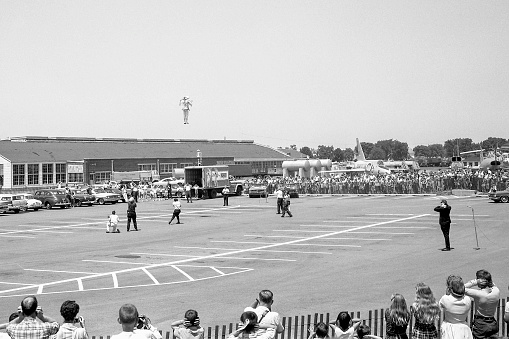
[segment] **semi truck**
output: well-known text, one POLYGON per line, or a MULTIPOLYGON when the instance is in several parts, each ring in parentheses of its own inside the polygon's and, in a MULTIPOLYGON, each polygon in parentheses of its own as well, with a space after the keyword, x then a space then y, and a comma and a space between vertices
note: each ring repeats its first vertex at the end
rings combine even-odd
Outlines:
POLYGON ((184 181, 194 186, 196 183, 199 187, 199 193, 203 199, 214 198, 219 194, 222 194, 223 187, 228 186, 230 191, 230 195, 240 195, 243 191, 243 182, 236 181, 230 183, 228 165, 213 165, 211 166, 190 166, 184 168, 184 181))

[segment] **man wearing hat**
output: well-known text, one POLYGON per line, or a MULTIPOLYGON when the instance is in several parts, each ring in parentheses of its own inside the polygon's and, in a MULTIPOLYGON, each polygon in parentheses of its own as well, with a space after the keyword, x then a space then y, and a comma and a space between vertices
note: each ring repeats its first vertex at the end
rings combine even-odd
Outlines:
POLYGON ((444 236, 445 242, 446 247, 440 250, 445 251, 449 251, 452 249, 450 246, 449 234, 451 222, 450 216, 451 206, 448 205, 447 200, 443 199, 442 198, 441 204, 433 209, 435 211, 440 213, 439 219, 439 223, 444 236))
POLYGON ((186 96, 184 96, 183 99, 180 100, 179 106, 183 106, 182 107, 184 118, 184 124, 189 124, 188 121, 188 119, 190 108, 192 105, 192 101, 188 99, 190 98, 186 96))

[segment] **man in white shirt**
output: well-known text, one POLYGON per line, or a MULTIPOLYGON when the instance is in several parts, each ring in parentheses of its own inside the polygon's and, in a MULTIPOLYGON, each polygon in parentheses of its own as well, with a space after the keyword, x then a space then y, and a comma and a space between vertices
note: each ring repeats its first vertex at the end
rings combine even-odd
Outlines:
POLYGON ((258 323, 268 325, 272 328, 261 328, 257 330, 257 337, 263 334, 267 334, 266 338, 271 339, 275 338, 276 333, 281 333, 285 330, 281 323, 281 319, 278 313, 271 311, 271 307, 273 303, 273 293, 269 290, 262 290, 259 294, 258 298, 251 306, 244 309, 244 312, 249 311, 256 312, 258 319, 258 323))
POLYGON ((283 209, 283 202, 284 194, 280 187, 279 186, 275 192, 275 194, 277 198, 277 214, 281 214, 281 210, 283 209))

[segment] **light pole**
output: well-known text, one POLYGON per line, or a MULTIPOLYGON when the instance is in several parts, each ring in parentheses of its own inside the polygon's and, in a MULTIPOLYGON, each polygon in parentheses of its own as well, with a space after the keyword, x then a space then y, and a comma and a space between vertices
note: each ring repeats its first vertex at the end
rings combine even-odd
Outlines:
POLYGON ((202 165, 202 154, 200 150, 197 150, 196 156, 197 158, 197 165, 200 166, 202 165))

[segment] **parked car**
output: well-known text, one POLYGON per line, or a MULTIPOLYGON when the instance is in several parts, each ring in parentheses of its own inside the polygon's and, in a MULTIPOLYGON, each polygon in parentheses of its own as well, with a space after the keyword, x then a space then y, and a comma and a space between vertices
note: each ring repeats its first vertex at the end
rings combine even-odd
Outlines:
POLYGON ((126 202, 123 196, 122 191, 121 189, 115 188, 105 188, 104 190, 109 193, 116 194, 121 197, 118 199, 122 202, 126 202))
POLYGON ((40 189, 34 193, 34 198, 40 200, 45 209, 50 209, 56 206, 62 208, 70 207, 71 203, 67 200, 65 190, 63 189, 40 189))
POLYGON ((285 186, 285 190, 289 193, 291 199, 292 198, 299 198, 298 187, 298 185, 296 184, 289 184, 285 186))
POLYGON ((250 198, 257 197, 262 197, 266 198, 268 196, 267 187, 265 184, 254 184, 249 187, 248 194, 250 198))
POLYGON ((116 204, 118 200, 121 200, 122 198, 120 194, 113 193, 109 192, 102 188, 92 188, 92 193, 95 197, 95 202, 101 205, 105 205, 103 204, 108 203, 116 204))
POLYGON ((509 190, 506 190, 502 191, 490 191, 488 195, 489 199, 493 200, 495 202, 499 202, 508 203, 509 201, 509 190))
POLYGON ((0 213, 2 213, 2 214, 7 212, 8 210, 9 201, 7 200, 1 200, 0 198, 0 213))
POLYGON ((43 208, 42 202, 34 197, 34 195, 30 193, 22 193, 21 195, 27 202, 27 208, 32 210, 37 211, 42 208, 43 208))
POLYGON ((0 200, 7 201, 8 201, 8 211, 13 211, 14 213, 18 213, 21 211, 26 211, 28 208, 26 199, 22 198, 24 197, 20 195, 8 194, 0 194, 0 200))
POLYGON ((73 200, 74 206, 78 206, 79 207, 83 205, 85 205, 92 206, 95 201, 95 195, 91 194, 86 190, 71 189, 73 200))

